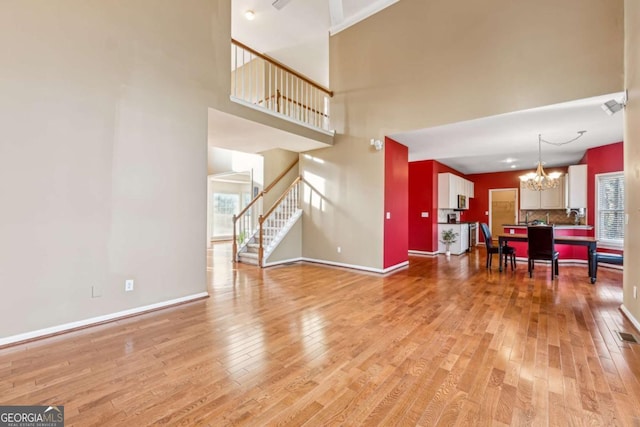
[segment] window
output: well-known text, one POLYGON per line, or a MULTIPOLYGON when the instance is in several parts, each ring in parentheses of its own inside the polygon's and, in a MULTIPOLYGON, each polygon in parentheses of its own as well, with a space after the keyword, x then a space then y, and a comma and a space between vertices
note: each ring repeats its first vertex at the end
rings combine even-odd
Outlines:
POLYGON ((240 194, 224 193, 219 193, 217 192, 213 194, 213 234, 214 237, 222 237, 231 236, 233 233, 233 215, 238 213, 240 209, 240 194))
POLYGON ((624 176, 622 172, 616 172, 614 173, 600 174, 596 175, 596 204, 595 208, 596 220, 596 236, 603 246, 622 247, 624 242, 624 176))

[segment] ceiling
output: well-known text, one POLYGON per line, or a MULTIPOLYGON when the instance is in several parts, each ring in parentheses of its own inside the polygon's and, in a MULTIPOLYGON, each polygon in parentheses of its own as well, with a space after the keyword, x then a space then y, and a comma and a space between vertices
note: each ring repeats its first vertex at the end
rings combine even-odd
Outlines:
POLYGON ((362 20, 395 3, 400 0, 232 0, 232 37, 256 50, 272 57, 325 86, 329 86, 329 35, 334 34, 362 20), (254 11, 254 19, 250 21, 246 19, 244 13, 248 10, 254 11), (283 6, 279 9, 273 6, 274 1, 283 6))
POLYGON ((208 144, 213 147, 221 148, 249 153, 260 153, 271 149, 278 148, 296 152, 302 152, 327 147, 325 143, 291 133, 210 108, 208 112, 208 144))
POLYGON ((623 113, 618 113, 609 117, 601 107, 604 102, 613 99, 621 101, 625 94, 621 92, 527 110, 418 130, 393 134, 388 136, 409 148, 409 161, 434 159, 465 174, 532 169, 538 160, 538 135, 549 142, 560 143, 576 138, 578 131, 587 131, 581 138, 569 144, 558 146, 542 143, 542 157, 545 167, 564 166, 578 163, 587 149, 623 141, 623 113))
MULTIPOLYGON (((619 142, 623 137, 623 113, 607 116, 600 105, 611 99, 623 100, 623 93, 614 93, 591 98, 425 129, 396 133, 388 136, 409 147, 409 161, 434 159, 465 174, 532 169, 538 160, 538 133, 547 141, 562 142, 575 138, 578 131, 587 130, 584 136, 572 143, 560 146, 542 144, 542 157, 545 167, 564 166, 577 163, 588 148, 619 142)), ((280 10, 271 5, 275 0, 232 0, 232 37, 269 55, 328 87, 328 37, 400 0, 280 0, 284 5, 280 10), (249 22, 244 16, 246 9, 255 11, 255 19, 249 22)), ((209 114, 209 145, 252 153, 278 148, 299 152, 327 146, 318 142, 210 109, 209 114)))

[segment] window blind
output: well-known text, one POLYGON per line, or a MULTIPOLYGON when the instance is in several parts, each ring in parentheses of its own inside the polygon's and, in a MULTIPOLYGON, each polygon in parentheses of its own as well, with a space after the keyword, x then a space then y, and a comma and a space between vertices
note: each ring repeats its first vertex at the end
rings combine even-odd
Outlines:
POLYGON ((624 178, 622 173, 616 173, 598 176, 597 213, 597 237, 599 240, 622 244, 624 237, 624 178))

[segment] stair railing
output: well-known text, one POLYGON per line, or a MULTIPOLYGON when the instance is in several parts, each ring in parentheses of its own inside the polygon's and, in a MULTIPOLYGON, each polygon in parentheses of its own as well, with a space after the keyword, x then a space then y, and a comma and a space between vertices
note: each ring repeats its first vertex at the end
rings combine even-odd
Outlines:
POLYGON ((329 99, 333 96, 333 92, 274 59, 232 39, 231 44, 232 63, 231 98, 237 101, 268 110, 272 113, 283 116, 300 123, 324 130, 329 132, 329 99))
POLYGON ((265 224, 271 223, 275 225, 281 222, 286 223, 300 208, 300 189, 302 181, 302 177, 298 176, 293 182, 274 203, 271 207, 264 215, 260 215, 258 220, 259 224, 259 238, 258 265, 263 267, 265 240, 270 244, 276 236, 282 227, 266 227, 265 224))
POLYGON ((259 216, 262 211, 262 204, 264 196, 288 174, 298 163, 300 159, 296 159, 277 177, 270 184, 245 206, 238 214, 233 216, 233 260, 237 261, 238 254, 246 245, 254 234, 257 232, 259 224, 259 216))

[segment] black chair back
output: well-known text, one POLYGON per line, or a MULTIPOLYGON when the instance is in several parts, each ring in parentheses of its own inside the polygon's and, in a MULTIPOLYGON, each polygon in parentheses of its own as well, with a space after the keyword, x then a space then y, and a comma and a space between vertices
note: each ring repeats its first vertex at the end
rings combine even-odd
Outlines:
POLYGON ((493 248, 492 237, 491 231, 486 223, 481 223, 480 225, 481 229, 484 239, 487 250, 489 250, 493 248))
POLYGON ((527 228, 528 240, 528 256, 531 259, 546 260, 553 260, 555 251, 554 244, 554 226, 531 226, 527 228))

